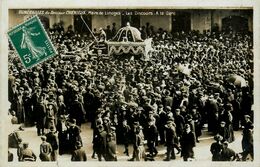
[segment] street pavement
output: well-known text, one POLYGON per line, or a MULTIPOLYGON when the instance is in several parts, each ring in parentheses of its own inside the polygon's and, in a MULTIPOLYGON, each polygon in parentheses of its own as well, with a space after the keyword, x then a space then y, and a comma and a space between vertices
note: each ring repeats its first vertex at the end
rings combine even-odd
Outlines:
MULTIPOLYGON (((213 137, 205 128, 202 133, 202 137, 201 135, 199 139, 200 143, 196 143, 196 147, 194 149, 195 158, 194 161, 203 161, 210 162, 211 160, 210 146, 214 141, 213 137)), ((24 142, 29 142, 29 147, 33 150, 37 157, 39 156, 39 152, 41 141, 40 136, 37 136, 36 127, 26 127, 25 126, 24 131, 18 131, 20 135, 24 142)), ((91 128, 90 127, 90 123, 84 123, 81 128, 82 130, 81 135, 83 143, 83 149, 85 149, 87 156, 88 161, 99 161, 96 159, 91 158, 92 154, 92 136, 93 132, 91 128)), ((235 141, 229 144, 229 147, 233 149, 236 153, 238 153, 242 152, 241 144, 242 136, 242 131, 240 130, 241 131, 236 131, 234 132, 235 136, 235 141)), ((131 144, 129 147, 129 157, 124 154, 123 155, 124 150, 124 146, 122 145, 118 145, 117 148, 117 153, 118 161, 126 161, 132 157, 133 148, 131 144)), ((164 145, 159 145, 158 147, 157 145, 158 155, 155 157, 155 161, 161 161, 165 158, 166 148, 164 145)), ((58 155, 58 161, 64 162, 69 161, 70 161, 72 155, 68 154, 58 155)), ((14 162, 17 162, 17 149, 11 148, 8 150, 14 154, 14 162)), ((177 154, 176 159, 171 161, 183 161, 179 154, 177 154)), ((36 161, 40 161, 39 157, 36 161)))

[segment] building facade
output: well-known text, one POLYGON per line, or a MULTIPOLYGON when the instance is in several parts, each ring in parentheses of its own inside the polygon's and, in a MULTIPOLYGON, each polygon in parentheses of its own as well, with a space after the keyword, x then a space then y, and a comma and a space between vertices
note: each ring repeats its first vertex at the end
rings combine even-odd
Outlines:
MULTIPOLYGON (((219 30, 225 30, 231 28, 236 31, 247 30, 253 33, 253 10, 251 9, 204 9, 196 9, 184 10, 178 9, 180 10, 159 10, 159 12, 163 12, 163 14, 153 14, 157 12, 153 10, 146 10, 145 12, 135 11, 131 10, 122 12, 118 10, 112 10, 108 13, 103 10, 98 10, 103 12, 102 14, 86 12, 82 15, 84 20, 92 30, 102 28, 106 29, 109 25, 112 29, 112 24, 115 23, 117 30, 121 27, 125 26, 126 22, 130 22, 131 25, 138 28, 144 26, 148 23, 154 27, 155 32, 160 28, 169 32, 188 31, 193 30, 197 30, 201 32, 209 30, 209 31, 218 29, 219 30)), ((80 12, 67 12, 60 10, 52 11, 43 10, 38 15, 46 28, 51 28, 56 23, 62 22, 63 26, 65 30, 71 25, 74 31, 78 32, 83 33, 88 31, 81 18, 78 14, 80 12)), ((34 15, 20 10, 13 9, 9 11, 9 26, 10 28, 22 22, 32 15, 34 15)))

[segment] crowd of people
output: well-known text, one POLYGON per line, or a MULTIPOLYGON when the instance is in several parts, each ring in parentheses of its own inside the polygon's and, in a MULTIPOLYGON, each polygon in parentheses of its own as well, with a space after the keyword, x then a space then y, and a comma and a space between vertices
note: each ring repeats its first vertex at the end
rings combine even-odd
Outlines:
MULTIPOLYGON (((253 113, 252 109, 253 101, 253 43, 252 34, 247 33, 208 31, 201 33, 197 31, 170 33, 161 28, 157 31, 148 23, 140 29, 142 38, 153 38, 153 48, 149 53, 149 60, 147 61, 142 58, 137 58, 133 55, 125 55, 124 59, 99 55, 95 56, 87 54, 85 50, 89 43, 93 42, 93 39, 73 31, 71 26, 67 31, 61 26, 49 30, 49 36, 58 52, 57 56, 30 69, 24 69, 18 57, 10 51, 9 58, 9 97, 10 107, 9 114, 18 120, 11 122, 20 124, 26 127, 36 125, 38 135, 42 139, 40 160, 45 161, 57 161, 57 155, 72 152, 72 161, 87 161, 86 154, 82 148, 81 125, 89 121, 93 130, 93 151, 92 158, 98 157, 98 161, 117 161, 117 144, 123 144, 125 148, 124 154, 129 155, 129 144, 133 145, 133 152, 130 161, 151 160, 158 154, 157 145, 165 145, 166 152, 165 162, 176 158, 176 154, 180 153, 184 161, 191 160, 195 158, 193 149, 199 141, 204 127, 215 136, 216 142, 209 148, 213 155, 212 160, 217 161, 235 160, 235 154, 227 148, 228 144, 234 141, 234 131, 243 128, 243 139, 241 144, 244 161, 249 153, 253 158, 253 113), (245 79, 247 85, 242 85, 242 81, 230 80, 233 74, 245 79), (66 60, 66 55, 74 55, 66 60), (145 153, 147 145, 149 153, 145 153), (74 59, 77 55, 80 59, 74 59)), ((19 161, 25 161, 26 154, 36 160, 36 157, 32 150, 28 151, 28 142, 20 147, 19 161)), ((24 129, 21 125, 20 130, 24 129)))

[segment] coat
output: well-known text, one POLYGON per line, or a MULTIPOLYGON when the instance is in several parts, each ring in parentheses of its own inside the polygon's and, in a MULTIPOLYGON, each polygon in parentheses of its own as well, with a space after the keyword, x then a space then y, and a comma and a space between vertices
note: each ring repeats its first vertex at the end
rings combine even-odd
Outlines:
POLYGON ((27 149, 23 149, 21 152, 21 161, 36 161, 36 157, 37 158, 33 151, 31 149, 25 148, 27 149))
POLYGON ((221 160, 224 161, 233 161, 235 159, 236 155, 235 151, 229 148, 226 148, 222 150, 221 155, 221 160))
POLYGON ((85 118, 85 114, 86 114, 85 110, 82 104, 83 103, 81 103, 78 101, 74 101, 70 110, 70 118, 73 119, 73 118, 77 120, 76 121, 77 125, 81 125, 81 123, 83 123, 85 118))
POLYGON ((158 134, 157 127, 154 125, 152 125, 148 127, 147 132, 147 141, 150 142, 155 142, 158 136, 158 134))
POLYGON ((50 143, 46 142, 43 142, 40 146, 40 153, 39 157, 41 160, 42 161, 50 161, 51 159, 50 160, 50 155, 52 151, 52 147, 51 147, 50 143))
POLYGON ((81 148, 79 149, 77 149, 72 152, 71 162, 72 161, 87 161, 87 157, 85 151, 81 148))
POLYGON ((196 144, 194 133, 191 132, 191 131, 188 133, 184 132, 180 140, 181 148, 181 156, 186 157, 188 157, 193 158, 194 154, 193 149, 194 146, 195 148, 196 144))
POLYGON ((58 150, 59 146, 59 143, 57 135, 52 132, 48 132, 50 133, 46 134, 46 139, 47 137, 46 142, 50 143, 50 144, 52 148, 52 150, 58 150))
POLYGON ((37 103, 34 110, 36 112, 35 114, 37 115, 36 119, 37 125, 36 123, 37 128, 44 128, 46 120, 46 109, 43 103, 37 103))
POLYGON ((166 136, 166 146, 173 146, 176 140, 177 136, 176 135, 175 128, 171 127, 166 126, 168 127, 165 128, 166 136))
POLYGON ((79 127, 77 126, 73 126, 75 127, 70 127, 68 131, 69 133, 69 140, 71 143, 71 144, 72 149, 75 149, 76 143, 78 140, 81 144, 82 142, 82 140, 80 134, 81 131, 79 127))
POLYGON ((107 161, 116 161, 117 160, 116 153, 116 142, 112 140, 107 142, 107 146, 106 157, 107 161))
POLYGON ((220 161, 221 159, 221 152, 223 147, 221 143, 215 142, 211 144, 210 150, 212 154, 212 161, 220 161))
POLYGON ((228 128, 224 127, 220 127, 217 132, 217 133, 223 137, 223 138, 222 142, 227 141, 228 141, 229 137, 230 137, 229 134, 230 134, 228 130, 228 128))

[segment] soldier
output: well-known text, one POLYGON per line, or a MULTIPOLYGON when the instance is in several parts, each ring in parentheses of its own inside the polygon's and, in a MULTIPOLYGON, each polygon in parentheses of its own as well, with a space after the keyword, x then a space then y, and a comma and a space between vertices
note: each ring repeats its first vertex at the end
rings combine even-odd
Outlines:
POLYGON ((76 144, 76 148, 72 153, 71 161, 87 161, 87 157, 85 151, 81 148, 82 146, 81 142, 77 141, 76 144))
POLYGON ((40 146, 40 153, 39 158, 40 156, 41 161, 48 161, 52 160, 50 159, 50 155, 52 151, 52 147, 51 147, 50 143, 46 142, 46 138, 47 140, 46 136, 42 136, 41 138, 42 142, 40 146))

